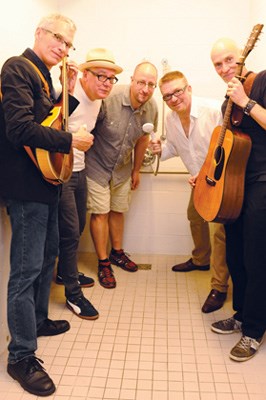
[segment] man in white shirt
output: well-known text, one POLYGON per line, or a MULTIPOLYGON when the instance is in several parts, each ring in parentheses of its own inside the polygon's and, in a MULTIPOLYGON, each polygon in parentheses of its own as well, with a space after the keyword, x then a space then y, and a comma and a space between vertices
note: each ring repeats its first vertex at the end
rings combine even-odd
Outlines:
MULTIPOLYGON (((174 157, 179 156, 191 175, 189 182, 193 188, 198 173, 206 157, 213 129, 221 124, 222 116, 219 105, 216 101, 192 96, 192 89, 183 73, 176 71, 170 71, 161 78, 159 85, 163 98, 170 110, 166 117, 166 142, 162 146, 159 140, 152 143, 153 153, 161 153, 161 161, 174 157)), ((223 225, 205 222, 195 209, 192 189, 190 200, 188 205, 187 214, 195 247, 192 252, 192 257, 186 262, 173 266, 172 270, 176 272, 188 272, 194 270, 205 271, 210 269, 210 259, 212 267, 211 290, 202 308, 202 312, 207 313, 215 311, 223 306, 227 293, 229 275, 225 258, 225 235, 223 225)))
MULTIPOLYGON (((83 294, 81 287, 90 287, 94 285, 94 280, 78 271, 77 262, 77 254, 80 237, 84 229, 86 223, 87 201, 87 186, 85 166, 85 153, 74 149, 74 160, 73 173, 70 181, 63 185, 59 206, 59 225, 60 241, 58 266, 56 282, 65 286, 66 306, 75 314, 82 319, 93 320, 99 317, 98 312, 83 294)), ((69 130, 76 133, 76 128, 85 125, 87 130, 91 132, 95 125, 102 102, 110 93, 114 85, 118 80, 115 75, 120 73, 124 70, 120 66, 116 65, 113 55, 109 50, 102 48, 96 48, 89 51, 86 58, 86 62, 78 66, 83 75, 77 80, 75 88, 74 94, 80 103, 69 119, 69 130)), ((91 135, 91 147, 93 144, 95 136, 91 135)))

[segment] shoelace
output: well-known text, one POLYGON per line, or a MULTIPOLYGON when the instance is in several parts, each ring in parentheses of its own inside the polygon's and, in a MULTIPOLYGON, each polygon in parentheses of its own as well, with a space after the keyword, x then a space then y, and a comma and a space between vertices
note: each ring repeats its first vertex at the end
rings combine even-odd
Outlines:
POLYGON ((113 276, 113 272, 111 266, 102 266, 104 267, 100 267, 100 273, 103 273, 105 278, 112 278, 113 276))
POLYGON ((237 325, 235 321, 233 321, 231 320, 234 318, 229 318, 225 320, 224 319, 223 324, 225 328, 230 327, 231 327, 232 323, 233 322, 235 327, 235 325, 237 325))
POLYGON ((242 336, 242 337, 238 344, 238 347, 244 350, 248 350, 251 346, 255 351, 257 349, 259 345, 257 341, 254 339, 246 336, 242 336))
POLYGON ((242 350, 246 350, 250 347, 251 341, 251 339, 249 337, 245 336, 243 336, 240 341, 238 345, 238 347, 244 349, 242 350))
POLYGON ((43 360, 39 359, 38 357, 32 356, 33 357, 29 357, 27 368, 27 371, 30 372, 41 371, 45 371, 45 368, 39 363, 43 364, 44 363, 43 360))
POLYGON ((118 257, 117 261, 118 263, 122 263, 134 265, 134 263, 130 260, 128 256, 130 256, 130 254, 129 253, 121 252, 123 253, 117 253, 117 255, 115 254, 114 253, 114 257, 118 257))

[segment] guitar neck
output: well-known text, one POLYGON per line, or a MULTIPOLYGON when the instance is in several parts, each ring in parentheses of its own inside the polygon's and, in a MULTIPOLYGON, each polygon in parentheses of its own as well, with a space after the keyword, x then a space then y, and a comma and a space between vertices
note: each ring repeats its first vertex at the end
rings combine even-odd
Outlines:
POLYGON ((68 125, 69 107, 68 89, 67 70, 67 57, 64 57, 62 61, 62 129, 66 131, 68 130, 68 125))
MULTIPOLYGON (((224 115, 222 127, 218 142, 218 146, 222 146, 227 128, 230 126, 230 121, 233 105, 233 101, 229 97, 227 104, 224 115)), ((239 59, 239 61, 237 64, 236 72, 235 76, 239 79, 241 80, 244 63, 246 57, 242 54, 239 59)))

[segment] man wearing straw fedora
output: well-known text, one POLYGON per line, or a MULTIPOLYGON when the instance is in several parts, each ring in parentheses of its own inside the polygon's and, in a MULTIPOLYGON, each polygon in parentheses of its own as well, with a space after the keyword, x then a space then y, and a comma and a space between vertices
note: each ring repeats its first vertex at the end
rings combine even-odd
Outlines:
MULTIPOLYGON (((77 254, 80 237, 84 229, 86 222, 87 187, 85 165, 85 153, 83 152, 74 150, 74 160, 73 173, 70 181, 63 185, 61 198, 59 205, 59 229, 60 235, 59 256, 57 270, 56 282, 65 286, 66 305, 74 314, 83 319, 92 320, 96 319, 99 315, 97 311, 83 293, 81 288, 87 288, 94 285, 94 280, 78 271, 77 260, 77 254)), ((92 131, 94 127, 102 102, 110 93, 114 85, 118 80, 115 75, 121 73, 123 69, 114 63, 114 57, 110 50, 103 48, 90 49, 87 55, 86 60, 96 59, 94 62, 86 62, 78 66, 83 75, 77 80, 75 88, 75 96, 79 101, 79 105, 69 119, 69 130, 74 131, 85 124, 88 131, 92 131)), ((91 133, 91 147, 93 144, 94 137, 91 133)))

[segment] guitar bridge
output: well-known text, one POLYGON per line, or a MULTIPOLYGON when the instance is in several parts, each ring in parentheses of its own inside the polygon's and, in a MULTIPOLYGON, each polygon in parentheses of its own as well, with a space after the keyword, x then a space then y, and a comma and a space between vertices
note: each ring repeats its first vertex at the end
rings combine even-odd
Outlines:
POLYGON ((217 185, 216 184, 216 182, 212 179, 207 176, 205 177, 207 178, 205 178, 208 185, 213 186, 217 185))

